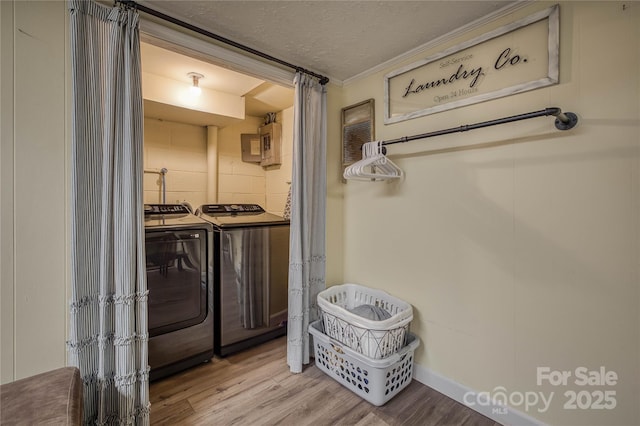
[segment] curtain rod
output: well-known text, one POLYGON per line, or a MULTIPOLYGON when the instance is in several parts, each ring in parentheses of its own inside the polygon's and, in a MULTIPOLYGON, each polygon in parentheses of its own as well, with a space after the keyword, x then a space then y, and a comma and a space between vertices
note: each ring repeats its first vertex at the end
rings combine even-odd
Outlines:
POLYGON ((559 107, 550 107, 543 110, 482 122, 468 125, 431 132, 411 136, 407 136, 396 139, 381 142, 382 145, 388 145, 398 143, 402 143, 410 141, 459 132, 463 132, 475 129, 533 118, 544 116, 556 116, 555 125, 558 130, 568 130, 574 127, 578 121, 577 115, 571 112, 563 113, 559 107))
POLYGON ((262 52, 201 28, 163 13, 140 4, 132 0, 116 0, 116 2, 143 12, 200 34, 216 40, 236 48, 284 66, 293 69, 297 72, 301 72, 319 79, 319 84, 324 85, 329 82, 329 78, 313 72, 262 52))

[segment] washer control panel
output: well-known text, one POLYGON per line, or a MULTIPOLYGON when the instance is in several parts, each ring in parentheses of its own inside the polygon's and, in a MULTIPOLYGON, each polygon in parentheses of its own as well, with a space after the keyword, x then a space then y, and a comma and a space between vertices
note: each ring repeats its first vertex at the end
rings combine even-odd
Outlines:
POLYGON ((265 211, 262 207, 256 204, 210 204, 208 205, 203 205, 201 208, 202 212, 209 215, 236 214, 240 214, 244 213, 255 214, 264 213, 265 211))
POLYGON ((145 215, 150 214, 189 214, 190 212, 186 206, 179 204, 144 204, 144 211, 145 215))

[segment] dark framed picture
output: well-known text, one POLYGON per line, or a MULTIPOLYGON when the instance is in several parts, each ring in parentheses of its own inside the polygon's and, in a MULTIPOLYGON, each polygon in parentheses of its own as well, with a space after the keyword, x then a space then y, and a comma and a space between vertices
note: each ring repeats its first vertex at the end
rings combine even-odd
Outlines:
POLYGON ((362 159, 362 145, 367 142, 373 141, 375 128, 374 117, 374 99, 371 99, 346 107, 342 109, 342 169, 362 159))

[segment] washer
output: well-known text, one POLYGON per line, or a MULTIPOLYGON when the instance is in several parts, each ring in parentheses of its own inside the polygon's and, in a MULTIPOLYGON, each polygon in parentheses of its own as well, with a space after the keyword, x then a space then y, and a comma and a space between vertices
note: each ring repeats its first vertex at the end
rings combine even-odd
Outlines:
POLYGON ((224 356, 285 334, 288 309, 289 220, 269 213, 257 204, 207 204, 199 207, 196 214, 213 224, 214 295, 214 309, 216 313, 214 340, 215 353, 224 356))
POLYGON ((148 298, 148 312, 150 380, 155 380, 204 362, 208 362, 214 355, 213 272, 211 260, 213 225, 192 214, 186 205, 174 204, 146 204, 145 209, 145 239, 148 298))

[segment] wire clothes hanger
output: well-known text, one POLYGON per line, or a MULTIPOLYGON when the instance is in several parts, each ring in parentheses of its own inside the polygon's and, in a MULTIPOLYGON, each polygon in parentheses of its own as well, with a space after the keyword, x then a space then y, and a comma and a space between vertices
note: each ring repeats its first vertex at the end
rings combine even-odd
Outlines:
POLYGON ((556 116, 555 125, 558 130, 569 130, 576 126, 578 119, 577 115, 571 112, 564 113, 559 107, 550 107, 543 110, 531 112, 463 126, 436 131, 385 141, 366 142, 363 146, 363 158, 347 167, 342 175, 346 179, 357 180, 378 181, 401 178, 404 174, 401 169, 385 156, 386 150, 385 145, 400 143, 458 132, 461 132, 543 116, 556 116))

